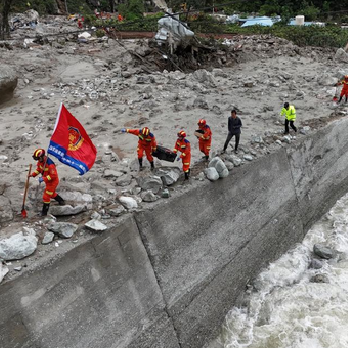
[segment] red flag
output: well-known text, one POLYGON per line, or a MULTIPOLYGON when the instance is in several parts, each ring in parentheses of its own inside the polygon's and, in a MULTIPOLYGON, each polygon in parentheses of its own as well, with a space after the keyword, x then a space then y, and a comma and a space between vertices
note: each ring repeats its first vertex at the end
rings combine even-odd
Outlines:
POLYGON ((56 157, 61 162, 76 169, 80 172, 81 176, 91 169, 95 161, 97 152, 95 145, 94 145, 83 127, 75 117, 61 104, 58 114, 54 130, 49 144, 48 153, 56 157))

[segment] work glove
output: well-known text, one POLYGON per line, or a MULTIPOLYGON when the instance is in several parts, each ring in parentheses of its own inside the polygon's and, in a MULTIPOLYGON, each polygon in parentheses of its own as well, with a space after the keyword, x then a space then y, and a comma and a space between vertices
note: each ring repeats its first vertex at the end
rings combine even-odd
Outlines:
POLYGON ((125 133, 126 131, 125 127, 124 129, 123 127, 121 130, 122 133, 125 133))
POLYGON ((39 177, 39 183, 42 183, 44 181, 43 177, 39 177))

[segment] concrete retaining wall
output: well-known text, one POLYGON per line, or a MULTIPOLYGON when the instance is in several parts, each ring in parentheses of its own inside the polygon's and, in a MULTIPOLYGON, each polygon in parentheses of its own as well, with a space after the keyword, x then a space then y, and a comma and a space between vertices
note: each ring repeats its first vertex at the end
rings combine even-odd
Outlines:
POLYGON ((30 347, 50 348, 77 347, 103 348, 120 347, 144 348, 205 347, 216 337, 226 314, 250 279, 256 276, 262 268, 300 241, 313 223, 335 203, 337 199, 348 191, 348 164, 348 121, 340 120, 295 145, 232 171, 230 176, 215 183, 197 184, 195 189, 154 205, 153 209, 138 213, 110 231, 66 254, 63 258, 22 277, 0 286, 0 346, 5 348, 30 347))

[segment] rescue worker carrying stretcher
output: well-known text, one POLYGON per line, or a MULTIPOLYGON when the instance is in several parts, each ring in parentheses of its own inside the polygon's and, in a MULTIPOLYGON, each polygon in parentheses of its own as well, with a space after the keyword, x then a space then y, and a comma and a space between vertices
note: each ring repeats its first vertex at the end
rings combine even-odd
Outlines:
POLYGON ((338 103, 340 103, 344 95, 346 104, 348 100, 348 75, 345 75, 343 80, 337 83, 335 86, 343 85, 343 87, 340 94, 340 99, 339 97, 338 103))
POLYGON ((147 127, 145 127, 141 129, 124 129, 126 128, 121 129, 122 134, 123 133, 129 133, 138 136, 139 140, 138 141, 138 146, 137 151, 140 170, 144 169, 143 168, 143 155, 145 150, 146 156, 151 165, 151 169, 154 169, 154 164, 152 154, 156 149, 156 141, 154 136, 147 127))
POLYGON ((185 176, 185 180, 189 179, 190 168, 191 156, 191 150, 190 143, 186 138, 186 133, 182 130, 177 134, 178 138, 175 144, 175 148, 174 148, 173 152, 177 154, 178 151, 182 153, 179 157, 178 155, 177 161, 181 160, 182 158, 183 169, 185 176))
POLYGON ((36 170, 29 176, 34 177, 40 174, 43 175, 39 178, 39 182, 45 182, 46 186, 44 190, 43 199, 43 206, 41 216, 46 216, 48 212, 50 204, 51 198, 55 199, 60 205, 64 205, 65 203, 63 199, 56 192, 56 188, 59 182, 58 174, 54 162, 49 158, 45 154, 45 150, 41 149, 37 149, 32 156, 35 161, 38 161, 36 170))
POLYGON ((198 122, 198 124, 199 130, 194 133, 195 135, 199 140, 199 150, 204 153, 205 156, 203 158, 208 161, 211 147, 212 137, 212 132, 210 128, 206 123, 206 120, 202 119, 201 118, 198 122))

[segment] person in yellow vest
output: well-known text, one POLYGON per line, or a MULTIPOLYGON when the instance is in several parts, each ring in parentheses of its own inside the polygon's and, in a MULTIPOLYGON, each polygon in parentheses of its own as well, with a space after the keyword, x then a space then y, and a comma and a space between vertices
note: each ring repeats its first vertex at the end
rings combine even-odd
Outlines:
POLYGON ((285 102, 280 114, 281 116, 285 116, 285 129, 284 134, 289 134, 289 122, 291 127, 296 133, 297 131, 297 129, 294 123, 296 119, 296 111, 294 106, 289 104, 289 102, 285 102))

